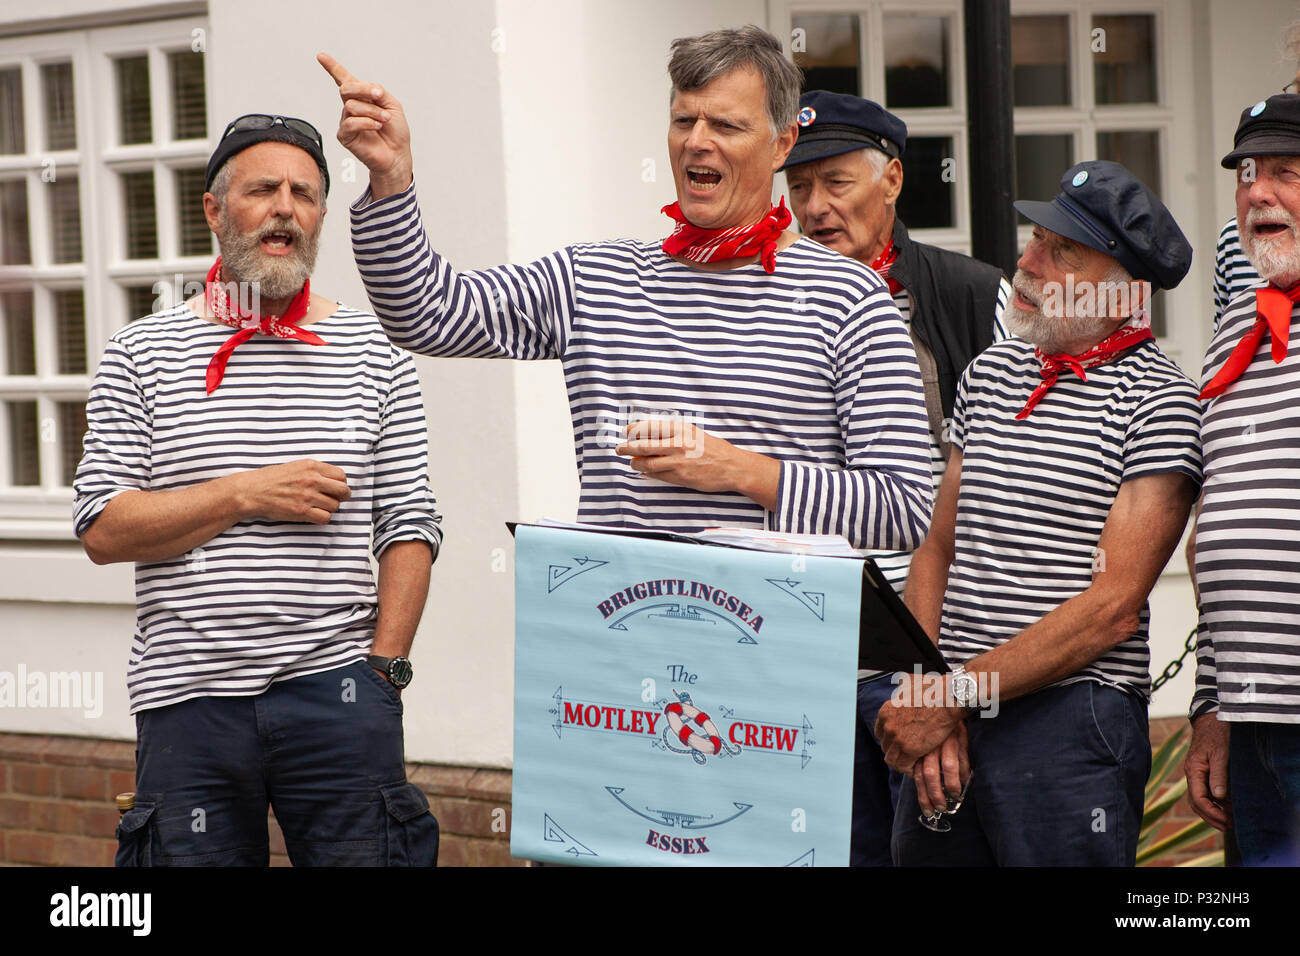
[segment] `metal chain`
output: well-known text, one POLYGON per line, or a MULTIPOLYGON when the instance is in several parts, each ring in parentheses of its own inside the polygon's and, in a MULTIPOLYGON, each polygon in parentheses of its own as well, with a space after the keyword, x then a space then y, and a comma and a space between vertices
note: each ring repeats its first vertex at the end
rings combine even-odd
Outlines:
POLYGON ((1195 627, 1190 631, 1185 643, 1183 652, 1179 657, 1168 664, 1160 675, 1152 684, 1152 694, 1166 683, 1179 673, 1187 656, 1196 652, 1196 638, 1198 629, 1195 627))

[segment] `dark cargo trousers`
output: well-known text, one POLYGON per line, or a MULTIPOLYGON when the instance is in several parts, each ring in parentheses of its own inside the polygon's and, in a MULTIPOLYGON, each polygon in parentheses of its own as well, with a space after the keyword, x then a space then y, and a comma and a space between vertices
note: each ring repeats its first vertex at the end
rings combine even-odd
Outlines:
POLYGON ((269 803, 284 835, 289 858, 295 866, 434 866, 437 856, 439 829, 423 793, 405 778, 401 699, 395 688, 361 660, 331 671, 279 681, 258 696, 203 697, 137 714, 137 788, 135 805, 119 823, 116 866, 266 866, 269 861, 267 810, 269 803))

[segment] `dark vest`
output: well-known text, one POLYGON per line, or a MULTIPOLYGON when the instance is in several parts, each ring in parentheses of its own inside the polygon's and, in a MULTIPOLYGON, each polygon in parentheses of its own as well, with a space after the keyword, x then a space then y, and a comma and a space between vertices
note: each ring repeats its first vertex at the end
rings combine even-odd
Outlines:
POLYGON ((916 336, 933 354, 937 368, 944 418, 951 417, 960 375, 974 358, 991 344, 993 339, 993 320, 1002 273, 998 268, 964 255, 910 240, 903 222, 896 216, 892 237, 899 256, 890 268, 890 277, 896 279, 912 296, 911 323, 916 336))

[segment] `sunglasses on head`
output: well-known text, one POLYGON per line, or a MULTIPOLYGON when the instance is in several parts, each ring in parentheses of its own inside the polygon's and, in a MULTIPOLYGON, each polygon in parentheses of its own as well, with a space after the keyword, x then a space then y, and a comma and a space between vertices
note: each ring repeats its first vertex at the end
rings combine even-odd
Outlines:
POLYGON ((249 114, 240 117, 230 123, 222 135, 223 140, 234 132, 271 129, 276 126, 281 126, 309 139, 319 148, 323 148, 322 136, 315 127, 303 120, 296 118, 263 114, 249 114))

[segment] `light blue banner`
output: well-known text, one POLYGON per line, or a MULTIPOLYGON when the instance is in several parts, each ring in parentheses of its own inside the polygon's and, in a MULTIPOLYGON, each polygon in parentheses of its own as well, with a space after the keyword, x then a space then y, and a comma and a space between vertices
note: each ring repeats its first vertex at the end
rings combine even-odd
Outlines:
POLYGON ((850 830, 857 650, 862 564, 857 560, 778 554, 522 525, 516 531, 516 629, 512 854, 517 857, 582 865, 847 865, 850 830))

